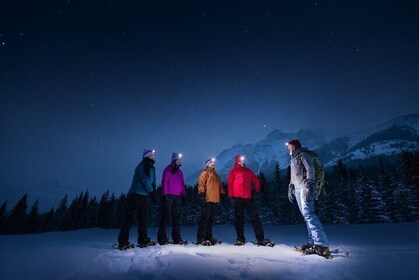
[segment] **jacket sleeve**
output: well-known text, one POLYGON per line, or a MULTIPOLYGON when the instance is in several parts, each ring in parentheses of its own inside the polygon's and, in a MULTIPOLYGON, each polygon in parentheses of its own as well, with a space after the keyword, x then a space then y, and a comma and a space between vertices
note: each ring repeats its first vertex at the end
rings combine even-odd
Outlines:
POLYGON ((142 184, 145 188, 148 193, 151 193, 153 191, 152 182, 149 177, 148 178, 145 172, 145 167, 143 164, 139 169, 140 181, 141 179, 142 184))
POLYGON ((182 187, 181 196, 187 197, 185 196, 187 196, 186 187, 184 180, 183 172, 180 169, 181 173, 181 183, 182 187))
POLYGON ((204 172, 201 173, 198 180, 198 193, 206 192, 206 182, 208 178, 208 173, 204 171, 204 172))
POLYGON ((233 191, 234 175, 234 170, 235 169, 231 170, 228 176, 228 196, 229 198, 233 197, 233 191))
POLYGON ((162 183, 162 195, 166 195, 167 194, 167 190, 169 182, 169 179, 168 172, 171 172, 167 169, 166 168, 163 172, 162 180, 161 185, 162 183))
POLYGON ((251 172, 252 178, 252 183, 254 184, 254 188, 256 192, 259 192, 260 190, 260 181, 258 177, 251 171, 249 170, 251 172))
POLYGON ((307 173, 306 176, 307 181, 315 181, 315 170, 312 158, 311 157, 308 153, 304 152, 302 153, 301 154, 301 160, 307 173))

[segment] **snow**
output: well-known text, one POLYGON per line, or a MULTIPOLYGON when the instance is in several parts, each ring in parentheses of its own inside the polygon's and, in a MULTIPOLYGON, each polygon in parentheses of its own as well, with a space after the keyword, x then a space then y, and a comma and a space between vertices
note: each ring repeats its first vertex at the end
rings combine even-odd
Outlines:
MULTIPOLYGON (((226 241, 223 244, 211 247, 198 246, 191 244, 184 246, 176 245, 156 246, 143 249, 139 248, 126 251, 111 249, 111 245, 115 242, 118 230, 88 229, 70 232, 57 232, 29 235, 0 236, 0 279, 160 279, 415 279, 419 272, 419 246, 417 242, 419 223, 400 224, 348 225, 325 225, 332 248, 350 251, 349 258, 337 258, 329 260, 316 256, 302 256, 293 249, 293 245, 305 243, 306 225, 275 226, 264 226, 266 236, 277 242, 277 246, 273 248, 258 247, 249 243, 242 247, 236 247, 232 245, 235 239, 234 225, 222 225, 214 226, 214 236, 226 241)), ((197 227, 182 228, 182 237, 194 241, 197 227)), ((246 224, 246 237, 250 240, 254 238, 251 227, 246 224)), ((156 237, 156 228, 150 228, 149 233, 151 237, 156 237)), ((132 242, 136 237, 136 228, 132 228, 131 237, 132 242)))

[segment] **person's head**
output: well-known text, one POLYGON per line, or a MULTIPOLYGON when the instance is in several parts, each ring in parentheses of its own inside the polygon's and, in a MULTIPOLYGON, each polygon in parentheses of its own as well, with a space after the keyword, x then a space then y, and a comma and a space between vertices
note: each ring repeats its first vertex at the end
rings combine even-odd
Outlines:
POLYGON ((245 164, 245 157, 242 155, 236 155, 234 161, 236 162, 234 163, 243 167, 245 164))
POLYGON ((297 139, 293 139, 286 143, 286 145, 289 151, 290 155, 292 155, 292 152, 296 149, 300 148, 301 146, 301 144, 299 140, 297 139))
POLYGON ((212 159, 208 159, 205 163, 205 166, 209 168, 213 168, 214 170, 215 166, 215 160, 214 158, 210 158, 212 159))
POLYGON ((147 159, 146 158, 154 160, 155 156, 155 150, 151 149, 144 149, 143 152, 143 159, 147 159))
POLYGON ((176 164, 177 166, 181 166, 181 162, 182 154, 173 152, 172 155, 171 162, 176 164))

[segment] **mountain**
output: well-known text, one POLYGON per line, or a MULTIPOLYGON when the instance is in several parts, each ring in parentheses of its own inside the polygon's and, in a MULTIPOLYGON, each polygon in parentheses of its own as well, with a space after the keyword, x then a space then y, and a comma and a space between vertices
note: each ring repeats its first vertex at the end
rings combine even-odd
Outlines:
MULTIPOLYGON (((289 165, 289 155, 285 143, 292 139, 299 139, 306 145, 314 149, 319 147, 326 143, 326 141, 323 136, 317 134, 309 129, 303 129, 295 133, 288 133, 277 130, 272 131, 265 139, 255 144, 237 144, 232 147, 221 152, 216 158, 216 167, 218 172, 223 179, 226 179, 229 172, 233 166, 234 157, 239 154, 244 155, 246 159, 246 165, 257 173, 262 172, 269 176, 273 173, 276 162, 280 164, 281 169, 289 165)), ((201 171, 200 169, 187 179, 187 184, 195 184, 201 171)))
MULTIPOLYGON (((335 139, 327 143, 322 135, 318 135, 309 129, 303 129, 295 133, 289 133, 278 130, 274 130, 263 140, 255 144, 237 144, 230 148, 221 152, 216 158, 216 167, 221 177, 225 180, 233 164, 234 155, 241 154, 245 156, 247 166, 257 173, 262 172, 269 177, 273 173, 275 164, 278 162, 281 169, 286 168, 289 164, 289 158, 288 151, 284 145, 288 141, 295 138, 300 139, 303 145, 317 152, 320 158, 326 167, 335 164, 339 159, 348 165, 356 165, 360 163, 376 162, 377 157, 393 158, 405 150, 419 150, 419 114, 411 114, 394 118, 386 122, 368 129, 360 130, 335 139)), ((195 184, 201 171, 197 171, 187 179, 188 184, 195 184)))
POLYGON ((336 139, 320 147, 317 152, 326 166, 332 165, 340 160, 347 164, 352 165, 367 161, 373 160, 380 156, 391 157, 399 154, 405 150, 419 150, 419 114, 412 114, 395 118, 377 126, 367 129, 358 131, 336 139))

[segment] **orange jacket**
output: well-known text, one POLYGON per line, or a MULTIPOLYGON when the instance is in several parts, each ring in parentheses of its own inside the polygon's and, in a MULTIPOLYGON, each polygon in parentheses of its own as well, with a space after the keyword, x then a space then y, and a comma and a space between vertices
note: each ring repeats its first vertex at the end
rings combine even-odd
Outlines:
POLYGON ((206 167, 200 175, 198 181, 198 193, 206 192, 206 202, 220 203, 220 195, 225 193, 225 192, 222 185, 220 177, 217 173, 214 168, 206 167))
POLYGON ((228 197, 231 198, 235 197, 248 198, 252 198, 252 189, 259 193, 260 187, 260 182, 258 178, 249 168, 240 166, 239 164, 235 164, 234 168, 229 172, 228 179, 228 197))

